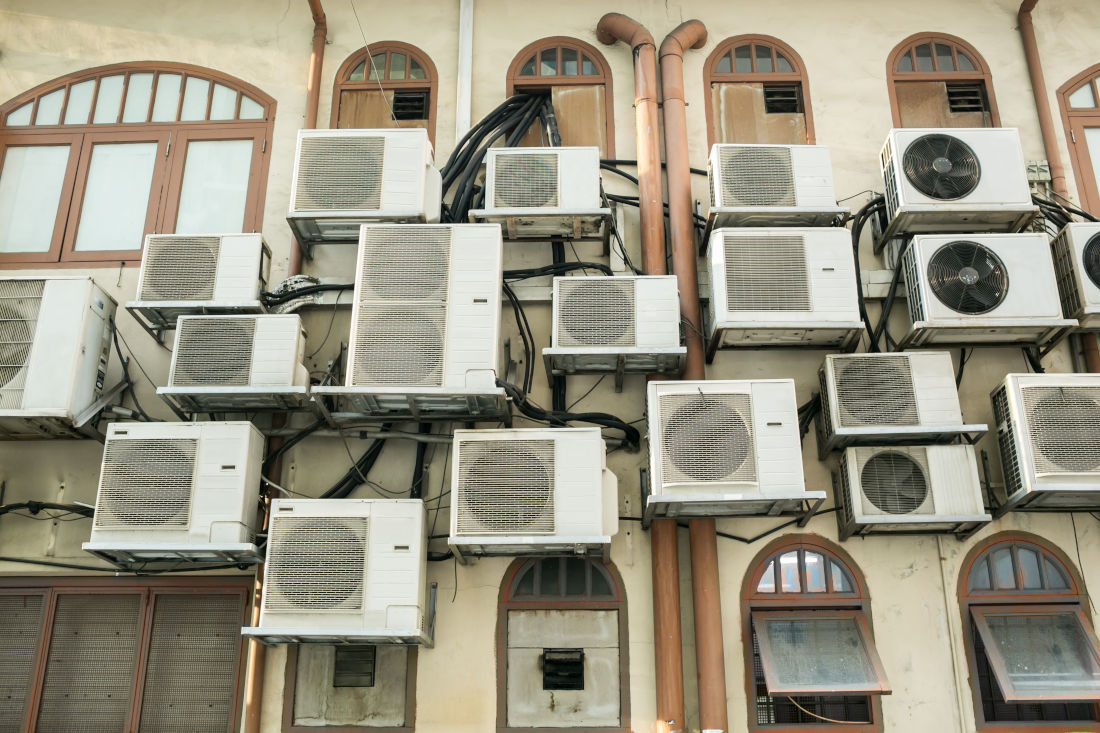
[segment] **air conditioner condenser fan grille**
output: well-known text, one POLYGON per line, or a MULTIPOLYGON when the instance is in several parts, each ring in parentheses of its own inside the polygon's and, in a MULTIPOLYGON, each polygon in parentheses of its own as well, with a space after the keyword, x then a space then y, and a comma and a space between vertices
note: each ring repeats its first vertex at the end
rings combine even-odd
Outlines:
POLYGON ((22 404, 23 389, 26 377, 26 366, 29 360, 45 285, 44 280, 0 280, 0 409, 18 409, 22 404))
POLYGON ((929 482, 920 464, 911 457, 897 451, 887 451, 875 455, 866 461, 860 472, 860 484, 864 497, 883 513, 899 515, 911 513, 920 508, 926 501, 929 491, 929 482))
POLYGON ((939 300, 950 309, 968 315, 979 315, 992 311, 1002 303, 1007 295, 1009 285, 1007 268, 1001 259, 989 248, 979 243, 968 241, 955 241, 941 247, 930 258, 927 270, 929 287, 939 300))
POLYGON ((908 181, 921 193, 931 198, 948 201, 963 198, 976 190, 980 180, 980 162, 973 150, 963 141, 953 136, 941 134, 930 134, 919 137, 907 146, 902 156, 902 167, 908 181))
POLYGON ((1031 443, 1036 472, 1040 474, 1055 473, 1100 473, 1100 387, 1048 387, 1022 387, 1021 393, 1027 420, 1027 433, 1031 443))
POLYGON ((797 205, 790 149, 782 146, 770 147, 724 146, 718 149, 721 174, 722 205, 727 206, 758 206, 789 207, 797 205))
POLYGON ((213 299, 221 242, 219 237, 152 236, 147 242, 142 271, 142 280, 137 299, 149 301, 208 301, 213 299))
POLYGON ((380 136, 358 137, 349 136, 307 137, 301 139, 293 208, 300 211, 371 211, 381 209, 382 180, 384 166, 385 140, 380 136))
POLYGON ((189 520, 195 460, 199 442, 194 439, 108 439, 105 449, 94 523, 98 528, 129 528, 152 527, 179 528, 188 526, 189 520))
POLYGON ((174 356, 174 368, 172 374, 172 386, 246 386, 250 384, 256 322, 255 318, 198 317, 181 319, 174 356))
POLYGON ((484 441, 463 441, 460 446, 457 510, 457 530, 459 534, 474 535, 542 534, 553 533, 555 529, 554 496, 555 468, 555 446, 553 440, 488 440, 484 441))
POLYGON ((367 557, 369 520, 365 517, 301 517, 276 515, 272 520, 267 557, 264 605, 265 611, 357 611, 363 607, 367 557))
POLYGON ((757 311, 783 311, 806 312, 812 308, 805 238, 799 235, 760 237, 737 236, 727 233, 724 237, 725 274, 727 309, 734 312, 757 311))
POLYGON ((448 278, 453 229, 444 227, 374 226, 365 229, 362 245, 363 249, 358 298, 362 300, 430 300, 446 302, 448 293, 448 278))
POLYGON ((1100 288, 1100 234, 1096 234, 1090 238, 1083 249, 1082 256, 1082 263, 1084 271, 1089 280, 1097 287, 1100 288))
POLYGON ((446 309, 444 305, 433 305, 401 307, 396 304, 383 308, 370 303, 360 304, 357 329, 354 335, 351 369, 351 386, 442 386, 443 380, 446 309))
POLYGON ((661 418, 661 466, 663 483, 755 481, 756 477, 753 437, 751 396, 744 394, 665 394, 658 399, 661 418))
POLYGON ((859 427, 883 425, 918 425, 919 419, 909 357, 902 355, 885 356, 863 356, 832 359, 839 423, 841 427, 859 427))
POLYGON ((558 282, 559 346, 634 346, 636 342, 635 333, 635 304, 634 281, 630 280, 617 282, 610 278, 572 278, 558 282))
POLYGON ((554 153, 517 153, 498 155, 494 161, 495 171, 493 183, 494 200, 493 205, 498 208, 555 208, 559 206, 558 181, 558 155, 554 153))

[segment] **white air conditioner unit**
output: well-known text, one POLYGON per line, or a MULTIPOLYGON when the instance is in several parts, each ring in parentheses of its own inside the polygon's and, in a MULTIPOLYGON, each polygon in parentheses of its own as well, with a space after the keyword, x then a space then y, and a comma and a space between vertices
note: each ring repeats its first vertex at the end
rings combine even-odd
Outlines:
POLYGON ((807 491, 805 487, 794 380, 788 379, 761 379, 755 380, 661 381, 649 382, 647 406, 650 449, 650 490, 644 510, 647 520, 655 517, 800 514, 807 520, 826 498, 824 491, 807 491))
POLYGON ((846 228, 819 228, 753 229, 720 229, 712 232, 708 256, 711 290, 707 329, 709 361, 717 350, 724 347, 758 348, 765 346, 817 346, 851 349, 857 345, 864 329, 859 311, 856 273, 850 236, 846 228))
POLYGON ((115 423, 108 427, 91 535, 82 548, 118 566, 128 567, 156 561, 211 563, 250 563, 263 561, 254 541, 260 496, 264 437, 250 422, 154 423, 115 423))
POLYGON ((603 237, 611 213, 602 200, 599 147, 508 148, 490 148, 487 157, 485 208, 470 211, 470 221, 481 221, 501 224, 506 238, 547 238, 553 236, 574 239, 603 237))
POLYGON ((168 385, 157 389, 157 393, 177 410, 184 413, 296 409, 308 403, 309 374, 304 364, 305 335, 298 314, 282 315, 200 316, 181 316, 178 322, 178 335, 174 346, 168 385))
POLYGON ((259 233, 197 235, 151 234, 145 239, 136 300, 127 302, 126 307, 143 326, 156 332, 175 328, 177 319, 181 315, 224 313, 260 313, 265 311, 260 296, 267 279, 267 273, 270 263, 270 251, 259 233))
POLYGON ((963 424, 951 353, 942 351, 919 351, 906 353, 868 353, 827 356, 820 370, 821 400, 817 439, 821 460, 831 451, 841 450, 851 445, 878 446, 952 442, 965 435, 974 441, 986 433, 987 424, 963 424))
POLYGON ((837 488, 839 538, 876 533, 911 534, 954 534, 962 540, 993 519, 985 510, 974 447, 970 445, 929 445, 924 446, 872 447, 850 447, 844 453, 840 463, 840 484, 837 488))
POLYGON ((1010 374, 991 395, 1004 475, 1006 501, 997 508, 997 516, 1009 510, 1086 511, 1100 510, 1100 375, 1096 374, 1010 374))
POLYGON ((315 642, 416 645, 431 645, 431 620, 426 595, 426 540, 424 503, 418 500, 366 499, 274 499, 272 503, 259 626, 243 628, 242 634, 268 644, 315 642))
POLYGON ((1047 235, 1036 233, 1015 234, 949 235, 916 235, 902 256, 911 326, 899 344, 901 348, 937 344, 1047 344, 1055 341, 1078 324, 1074 319, 1064 319, 1047 235))
POLYGON ((371 222, 435 222, 439 220, 441 199, 441 175, 433 166, 433 149, 426 130, 419 128, 379 129, 299 130, 296 150, 288 222, 300 244, 307 246, 317 243, 353 243, 358 241, 360 224, 371 222))
MULTIPOLYGON (((2 277, 0 281, 0 439, 39 439, 61 437, 87 437, 91 432, 91 420, 100 412, 95 406, 103 395, 111 343, 111 322, 116 312, 116 302, 88 277, 2 277)), ((107 392, 116 395, 123 384, 107 392)))
POLYGON ((680 374, 686 357, 686 348, 680 345, 680 306, 676 278, 672 276, 558 277, 553 280, 553 322, 551 347, 542 349, 548 376, 584 373, 615 373, 617 378, 616 388, 620 390, 623 373, 655 373, 680 374))
POLYGON ((1066 226, 1051 243, 1064 316, 1077 319, 1082 329, 1100 329, 1100 223, 1081 223, 1075 222, 1066 226))
POLYGON ((345 387, 315 387, 312 394, 334 396, 350 410, 366 418, 409 419, 498 420, 509 412, 504 392, 496 383, 500 337, 502 274, 502 239, 499 224, 462 224, 458 225, 363 225, 358 255, 345 387))
POLYGON ((708 171, 711 200, 709 230, 724 227, 772 227, 781 226, 820 227, 829 226, 849 210, 836 204, 829 147, 817 145, 716 144, 711 147, 708 171))
POLYGON ((606 451, 599 427, 587 428, 476 430, 455 430, 453 443, 452 502, 449 544, 458 558, 486 555, 553 555, 608 554, 611 538, 617 531, 617 478, 606 466, 606 451))
POLYGON ((908 234, 933 233, 1012 232, 1022 231, 1039 211, 1031 199, 1025 163, 1018 131, 1012 128, 942 129, 903 128, 891 130, 881 153, 881 162, 885 185, 886 211, 889 224, 876 246, 876 252, 887 239, 908 234))

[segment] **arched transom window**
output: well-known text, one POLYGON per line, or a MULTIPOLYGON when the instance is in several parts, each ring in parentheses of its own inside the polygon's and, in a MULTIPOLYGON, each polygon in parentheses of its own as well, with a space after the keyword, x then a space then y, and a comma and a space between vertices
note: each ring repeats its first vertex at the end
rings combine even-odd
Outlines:
POLYGON ((999 125, 990 72, 984 60, 974 48, 961 39, 943 34, 924 33, 909 37, 896 46, 888 60, 887 73, 894 125, 898 127, 988 127, 999 125))
POLYGON ((1059 89, 1057 94, 1061 110, 1081 204, 1093 214, 1100 212, 1100 64, 1096 64, 1071 79, 1059 89))
POLYGON ((337 72, 334 89, 331 126, 337 128, 401 128, 416 127, 427 129, 430 139, 434 140, 437 84, 438 78, 435 66, 424 52, 412 45, 391 41, 371 44, 348 57, 337 72))

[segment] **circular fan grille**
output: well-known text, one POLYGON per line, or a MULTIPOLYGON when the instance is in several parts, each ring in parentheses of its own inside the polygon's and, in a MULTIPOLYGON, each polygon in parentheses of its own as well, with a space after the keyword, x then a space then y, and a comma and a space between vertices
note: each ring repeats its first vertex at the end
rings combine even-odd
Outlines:
POLYGON ((1100 287, 1100 234, 1096 234, 1087 242, 1083 250, 1082 260, 1084 270, 1087 276, 1096 287, 1100 287))
POLYGON ((784 149, 762 147, 736 150, 722 161, 722 183, 727 195, 732 195, 734 202, 746 205, 773 206, 792 205, 795 197, 793 176, 777 175, 777 171, 790 170, 790 159, 784 149))
POLYGON ((367 552, 364 543, 354 530, 328 518, 304 518, 297 518, 293 527, 285 532, 278 542, 293 555, 279 571, 278 583, 272 583, 274 592, 280 597, 281 605, 306 609, 326 609, 346 607, 348 600, 361 593, 363 580, 361 563, 367 552))
POLYGON ((103 526, 118 525, 130 526, 187 525, 194 460, 194 451, 174 447, 169 441, 155 441, 155 450, 149 444, 154 441, 117 441, 111 448, 111 459, 104 465, 100 498, 96 510, 97 522, 103 526))
POLYGON ((498 177, 495 189, 495 198, 498 205, 517 208, 549 206, 553 204, 557 195, 557 171, 552 156, 538 155, 516 155, 508 157, 506 163, 498 159, 498 177))
POLYGON ((221 318, 217 319, 180 319, 185 325, 177 341, 173 383, 180 386, 195 385, 246 385, 250 384, 252 356, 251 350, 255 329, 255 319, 242 319, 221 318))
POLYGON ((389 299, 445 299, 446 276, 449 259, 449 238, 434 238, 423 236, 415 242, 397 241, 390 246, 371 246, 366 249, 362 266, 364 290, 363 298, 377 297, 389 299))
POLYGON ((580 282, 568 284, 568 292, 564 295, 560 309, 562 329, 570 338, 581 344, 596 345, 616 343, 631 331, 633 312, 632 282, 627 288, 611 282, 580 282))
POLYGON ((1100 441, 1092 426, 1100 425, 1100 402, 1088 391, 1069 388, 1055 390, 1038 400, 1030 413, 1030 432, 1035 446, 1049 462, 1066 471, 1079 472, 1093 471, 1100 468, 1100 441))
POLYGON ((356 350, 356 384, 436 384, 441 380, 442 356, 441 308, 438 317, 433 318, 414 309, 374 313, 360 328, 356 350))
POLYGON ((860 476, 860 483, 863 494, 876 508, 889 514, 908 514, 919 508, 926 500, 929 488, 926 476, 918 463, 908 456, 898 452, 889 451, 876 454, 865 463, 860 476))
POLYGON ((219 254, 217 237, 211 243, 197 237, 178 242, 160 242, 149 248, 142 267, 146 274, 141 286, 141 298, 149 300, 205 300, 211 296, 212 283, 211 273, 216 272, 219 254))
POLYGON ((902 158, 902 167, 909 182, 919 191, 928 197, 940 200, 955 200, 971 194, 980 182, 980 164, 977 156, 971 148, 961 140, 952 136, 940 134, 930 134, 918 138, 907 147, 902 158))
POLYGON ((992 250, 978 243, 967 241, 956 241, 943 246, 934 253, 929 262, 928 269, 929 284, 933 292, 942 303, 956 312, 973 315, 986 313, 994 309, 1002 303, 1007 294, 1008 284, 1007 268, 1002 261, 992 250))
POLYGON ((28 315, 19 305, 19 301, 0 302, 0 387, 4 386, 17 376, 28 359, 33 335, 30 324, 26 319, 28 315))
POLYGON ((700 398, 679 407, 666 422, 663 436, 664 448, 671 463, 681 472, 692 479, 700 481, 720 481, 735 473, 750 458, 751 436, 744 419, 738 411, 714 399, 700 398))
POLYGON ((539 457, 528 451, 512 445, 506 460, 488 451, 477 456, 463 470, 463 482, 476 487, 476 501, 468 496, 464 503, 479 523, 487 528, 502 531, 518 531, 545 516, 548 508, 552 509, 553 474, 539 457))
POLYGON ((916 421, 912 392, 912 378, 905 357, 868 357, 834 361, 842 425, 895 425, 911 424, 916 421))

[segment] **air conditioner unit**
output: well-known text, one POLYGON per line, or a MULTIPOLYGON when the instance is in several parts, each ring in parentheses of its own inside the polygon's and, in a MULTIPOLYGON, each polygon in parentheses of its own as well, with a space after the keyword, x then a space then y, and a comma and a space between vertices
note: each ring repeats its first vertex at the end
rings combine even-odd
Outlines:
POLYGON ((829 452, 843 449, 851 445, 878 446, 952 442, 963 436, 975 440, 986 433, 987 424, 963 424, 951 353, 942 351, 919 351, 907 353, 828 355, 820 369, 821 407, 818 418, 817 440, 820 457, 823 461, 829 452))
POLYGON ((357 265, 346 383, 344 387, 315 387, 313 395, 331 395, 360 417, 386 419, 498 420, 509 413, 504 391, 496 385, 500 336, 502 272, 502 239, 499 224, 463 224, 459 225, 370 225, 362 228, 357 265))
POLYGON ((1100 376, 1096 374, 1010 374, 991 395, 1004 474, 1006 501, 996 510, 998 516, 1009 510, 1070 511, 1077 510, 1097 511, 1100 507, 1100 376))
POLYGON ((617 531, 617 478, 606 466, 605 447, 599 428, 585 428, 480 430, 455 430, 453 443, 452 506, 449 544, 458 558, 486 555, 559 555, 608 554, 611 538, 617 531))
POLYGON ((1078 323, 1063 317, 1048 237, 1038 233, 1016 234, 950 235, 917 235, 902 256, 911 326, 899 344, 901 348, 937 344, 1046 344, 1054 342, 1078 323))
POLYGON ((377 129, 299 130, 296 150, 288 221, 299 243, 305 246, 322 243, 353 243, 358 241, 360 224, 371 222, 435 222, 439 220, 441 197, 441 175, 433 166, 433 150, 426 130, 419 128, 377 129))
MULTIPOLYGON (((97 403, 103 395, 111 342, 111 319, 115 316, 116 302, 88 277, 2 277, 0 281, 0 439, 38 439, 64 437, 86 437, 91 434, 91 420, 98 414, 97 403)), ((123 384, 107 393, 116 394, 123 384)))
POLYGON ((366 499, 274 499, 272 505, 259 625, 241 629, 244 636, 269 644, 294 643, 431 645, 431 615, 426 596, 426 540, 424 503, 418 500, 366 499))
POLYGON ((907 234, 934 233, 1017 232, 1025 228, 1039 211, 1032 202, 1018 130, 1012 128, 892 129, 880 154, 886 194, 886 212, 890 222, 876 246, 876 254, 885 240, 907 234))
POLYGON ((711 148, 708 171, 711 200, 708 228, 797 226, 802 227, 827 227, 849 211, 836 203, 829 149, 823 145, 715 144, 711 148))
POLYGON ((812 346, 851 349, 857 345, 864 329, 859 311, 857 278, 849 233, 843 228, 813 228, 749 229, 720 229, 712 232, 708 260, 712 290, 707 324, 708 360, 712 359, 716 350, 725 347, 758 348, 764 346, 812 346))
POLYGON ((553 322, 551 347, 542 349, 547 375, 590 373, 613 373, 617 375, 616 389, 620 389, 623 372, 680 374, 686 357, 686 348, 680 345, 680 306, 676 278, 672 276, 630 276, 598 277, 558 277, 553 280, 553 322))
POLYGON ((282 315, 202 316, 183 316, 179 318, 177 339, 173 351, 168 386, 158 388, 157 393, 177 410, 184 413, 296 409, 308 403, 309 374, 304 364, 305 335, 298 314, 282 315))
POLYGON ((655 517, 802 514, 807 520, 826 498, 824 491, 807 491, 805 487, 794 381, 790 379, 760 379, 756 380, 660 381, 649 382, 647 406, 650 453, 651 488, 644 509, 647 520, 655 517))
POLYGON ((197 235, 151 234, 145 239, 136 300, 125 303, 126 308, 145 327, 156 332, 175 328, 177 318, 182 315, 224 313, 261 313, 265 311, 260 296, 266 282, 271 253, 259 233, 197 235))
POLYGON ((1075 223, 1065 226, 1052 243, 1055 268, 1064 316, 1077 319, 1082 329, 1100 329, 1100 223, 1075 223))
POLYGON ((154 423, 113 423, 107 432, 91 536, 82 548, 122 568, 158 561, 212 563, 251 563, 263 561, 255 543, 264 449, 264 436, 249 422, 154 423))

